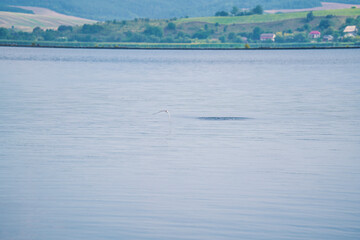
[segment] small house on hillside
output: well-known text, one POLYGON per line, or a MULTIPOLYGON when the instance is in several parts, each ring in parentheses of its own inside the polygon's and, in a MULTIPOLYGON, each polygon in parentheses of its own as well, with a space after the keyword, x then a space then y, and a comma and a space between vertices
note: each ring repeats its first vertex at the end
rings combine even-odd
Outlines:
POLYGON ((261 34, 260 39, 262 41, 269 41, 269 40, 274 42, 276 37, 276 35, 272 33, 263 33, 265 34, 261 34))
POLYGON ((357 33, 358 30, 356 26, 348 26, 344 29, 343 34, 344 32, 345 36, 352 36, 354 37, 357 33))
POLYGON ((318 31, 312 31, 309 33, 309 37, 313 39, 316 39, 321 37, 321 33, 318 31))
POLYGON ((328 42, 335 40, 333 39, 335 38, 331 35, 324 35, 323 37, 323 41, 328 42))

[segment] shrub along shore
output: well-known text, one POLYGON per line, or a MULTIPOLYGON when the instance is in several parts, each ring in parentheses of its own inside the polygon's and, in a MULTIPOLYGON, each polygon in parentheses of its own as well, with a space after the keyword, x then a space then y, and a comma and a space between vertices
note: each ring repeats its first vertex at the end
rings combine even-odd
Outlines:
POLYGON ((32 47, 55 48, 78 48, 101 49, 162 49, 167 50, 171 49, 176 50, 243 50, 268 49, 268 50, 293 49, 328 49, 351 48, 360 48, 360 42, 332 43, 254 43, 250 44, 238 43, 109 43, 105 42, 101 43, 93 42, 61 42, 41 41, 37 42, 27 41, 14 41, 0 40, 0 46, 17 47, 32 47))

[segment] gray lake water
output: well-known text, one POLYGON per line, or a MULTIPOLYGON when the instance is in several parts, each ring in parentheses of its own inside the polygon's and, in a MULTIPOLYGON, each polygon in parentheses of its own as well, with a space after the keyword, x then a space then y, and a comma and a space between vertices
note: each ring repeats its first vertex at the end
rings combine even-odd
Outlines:
POLYGON ((169 51, 9 48, 1 47, 0 52, 0 240, 8 240, 149 239, 153 240, 184 239, 202 240, 217 239, 360 239, 360 49, 342 50, 270 51, 169 51), (155 113, 167 109, 170 115, 165 112, 155 113))

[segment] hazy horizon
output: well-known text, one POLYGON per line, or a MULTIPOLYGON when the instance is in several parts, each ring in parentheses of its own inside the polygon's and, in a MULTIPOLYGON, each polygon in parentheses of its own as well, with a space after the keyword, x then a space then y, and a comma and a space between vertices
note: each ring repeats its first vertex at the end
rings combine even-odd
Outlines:
MULTIPOLYGON (((30 6, 49 8, 60 13, 96 20, 129 19, 138 18, 162 18, 183 17, 188 16, 192 17, 205 16, 212 16, 216 11, 223 10, 230 10, 234 6, 240 8, 252 8, 257 5, 262 5, 264 9, 289 9, 317 7, 321 6, 321 0, 302 0, 298 1, 278 0, 258 0, 254 1, 248 0, 201 0, 197 1, 185 0, 180 1, 174 0, 151 0, 139 0, 135 1, 131 0, 114 1, 110 0, 93 0, 89 1, 83 0, 70 1, 60 0, 2 0, 0 7, 5 5, 30 6)), ((331 2, 355 4, 360 2, 355 0, 328 0, 324 2, 331 2)))

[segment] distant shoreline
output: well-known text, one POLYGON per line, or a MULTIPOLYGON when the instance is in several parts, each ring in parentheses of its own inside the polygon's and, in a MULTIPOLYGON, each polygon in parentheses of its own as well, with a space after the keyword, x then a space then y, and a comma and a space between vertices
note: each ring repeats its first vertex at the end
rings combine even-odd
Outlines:
POLYGON ((152 46, 148 47, 136 46, 121 46, 117 47, 107 46, 63 46, 39 45, 15 44, 4 44, 0 43, 0 47, 12 47, 35 48, 43 48, 66 49, 100 49, 123 50, 308 50, 341 49, 359 49, 360 45, 346 46, 318 46, 298 47, 282 46, 271 47, 263 46, 246 48, 244 47, 203 47, 199 46, 193 47, 158 47, 152 46))

